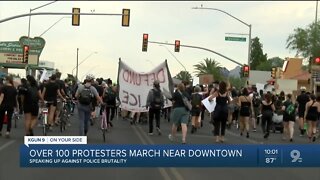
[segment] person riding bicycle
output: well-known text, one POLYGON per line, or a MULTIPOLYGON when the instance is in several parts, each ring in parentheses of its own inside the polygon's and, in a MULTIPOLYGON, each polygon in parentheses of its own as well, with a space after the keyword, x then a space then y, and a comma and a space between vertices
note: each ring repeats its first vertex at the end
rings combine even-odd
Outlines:
POLYGON ((41 96, 41 100, 43 101, 47 101, 48 102, 47 104, 49 109, 48 120, 49 129, 52 130, 52 128, 54 124, 54 116, 57 104, 57 100, 58 96, 63 100, 65 100, 61 93, 60 94, 59 86, 56 82, 56 76, 54 73, 50 78, 49 82, 44 86, 41 96))
POLYGON ((89 73, 86 77, 84 85, 80 84, 78 86, 75 96, 78 100, 79 102, 78 106, 79 120, 80 121, 79 132, 80 136, 87 135, 88 129, 88 124, 90 120, 91 111, 93 98, 95 98, 99 103, 103 104, 103 102, 98 93, 96 89, 92 84, 94 79, 94 76, 90 74, 89 73))

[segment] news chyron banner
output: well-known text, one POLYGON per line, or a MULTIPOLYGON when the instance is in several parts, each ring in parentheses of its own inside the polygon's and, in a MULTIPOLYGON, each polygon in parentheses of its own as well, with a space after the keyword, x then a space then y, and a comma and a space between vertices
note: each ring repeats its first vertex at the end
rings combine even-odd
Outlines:
POLYGON ((25 168, 32 167, 100 167, 194 167, 320 167, 320 145, 231 145, 137 145, 88 145, 86 137, 80 136, 25 136, 25 145, 21 145, 20 150, 20 166, 25 168))
POLYGON ((140 112, 147 112, 146 104, 148 93, 153 87, 153 82, 157 79, 160 83, 160 88, 164 95, 165 103, 165 107, 169 107, 172 106, 172 102, 168 98, 173 92, 173 84, 170 72, 166 61, 165 61, 156 67, 152 70, 146 73, 137 72, 137 71, 127 65, 123 61, 119 60, 118 77, 118 82, 119 98, 121 103, 119 107, 127 111, 140 112))

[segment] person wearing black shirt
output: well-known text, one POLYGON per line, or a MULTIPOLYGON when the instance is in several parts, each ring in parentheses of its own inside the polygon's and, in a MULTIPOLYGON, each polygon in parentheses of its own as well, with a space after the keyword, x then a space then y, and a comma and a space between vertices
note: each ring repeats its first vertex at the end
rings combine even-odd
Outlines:
POLYGON ((2 86, 0 97, 0 136, 2 135, 3 121, 4 123, 5 114, 7 114, 7 128, 6 137, 8 138, 10 137, 11 125, 11 121, 13 112, 15 107, 17 107, 18 110, 18 100, 17 96, 18 94, 17 90, 14 86, 12 77, 7 76, 3 88, 2 86))
POLYGON ((48 118, 48 122, 50 126, 50 128, 51 130, 54 123, 54 116, 57 104, 57 101, 58 95, 61 99, 65 100, 64 99, 59 89, 60 89, 59 85, 56 82, 56 75, 52 75, 50 78, 49 82, 45 85, 41 95, 41 99, 50 102, 48 103, 49 111, 48 118))
POLYGON ((293 141, 294 127, 295 119, 295 115, 296 107, 292 101, 292 96, 291 94, 287 94, 286 96, 287 98, 285 102, 283 104, 282 109, 283 113, 284 131, 284 140, 286 136, 289 137, 291 143, 293 141))
POLYGON ((305 118, 304 120, 305 109, 306 105, 309 100, 309 96, 306 93, 306 89, 305 87, 301 87, 300 90, 301 90, 301 94, 298 96, 296 101, 298 102, 298 110, 299 122, 300 136, 303 136, 306 130, 304 128, 305 118))
POLYGON ((24 110, 25 126, 26 135, 29 136, 33 136, 33 128, 36 124, 37 122, 37 118, 39 110, 39 106, 38 104, 41 94, 36 81, 34 77, 32 76, 27 76, 28 84, 26 87, 21 93, 23 97, 23 106, 24 110))
MULTIPOLYGON (((60 93, 64 98, 66 95, 66 87, 64 81, 59 78, 61 78, 61 74, 60 72, 56 72, 56 83, 58 84, 60 93)), ((63 105, 63 98, 58 97, 57 102, 57 104, 55 114, 55 123, 58 124, 59 120, 60 112, 62 111, 63 105)))
POLYGON ((23 104, 22 106, 23 99, 24 97, 21 93, 26 90, 27 84, 27 82, 28 84, 27 79, 23 78, 21 80, 21 84, 19 85, 17 89, 18 89, 18 101, 20 109, 18 110, 20 111, 19 114, 23 114, 23 104))
POLYGON ((211 91, 214 92, 210 95, 209 100, 210 101, 212 101, 215 97, 216 99, 216 104, 213 115, 214 125, 214 135, 216 138, 216 142, 224 142, 224 140, 226 125, 228 118, 228 105, 231 101, 229 94, 228 96, 227 86, 226 82, 222 81, 219 84, 219 89, 215 91, 211 91))

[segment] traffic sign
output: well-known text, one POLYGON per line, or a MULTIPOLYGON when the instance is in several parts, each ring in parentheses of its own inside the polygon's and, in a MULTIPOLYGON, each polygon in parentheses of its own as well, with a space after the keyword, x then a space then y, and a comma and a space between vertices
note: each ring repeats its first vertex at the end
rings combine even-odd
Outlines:
POLYGON ((226 36, 225 39, 225 41, 238 41, 245 42, 246 40, 246 38, 244 37, 230 37, 226 36))

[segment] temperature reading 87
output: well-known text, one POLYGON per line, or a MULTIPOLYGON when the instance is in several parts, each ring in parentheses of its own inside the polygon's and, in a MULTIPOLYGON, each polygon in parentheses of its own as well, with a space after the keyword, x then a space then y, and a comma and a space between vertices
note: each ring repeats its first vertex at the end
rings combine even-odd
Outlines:
POLYGON ((292 159, 291 163, 292 162, 302 162, 302 158, 300 157, 301 155, 300 151, 296 150, 292 150, 290 153, 290 155, 292 159))
POLYGON ((265 158, 265 162, 268 164, 274 163, 277 159, 278 158, 273 157, 269 157, 271 158, 265 158))

